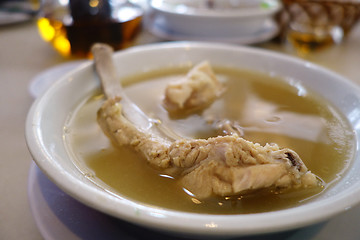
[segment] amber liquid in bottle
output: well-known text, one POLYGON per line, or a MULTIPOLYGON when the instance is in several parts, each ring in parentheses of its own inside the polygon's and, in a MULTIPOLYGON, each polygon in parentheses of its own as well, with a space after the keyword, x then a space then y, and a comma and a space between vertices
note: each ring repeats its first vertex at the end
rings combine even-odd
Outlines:
MULTIPOLYGON (((66 14, 60 18, 52 17, 55 15, 60 16, 59 12, 53 15, 46 15, 38 19, 37 22, 40 34, 44 40, 50 42, 55 49, 62 55, 66 57, 72 56, 79 57, 91 57, 90 49, 92 45, 97 42, 107 43, 117 50, 125 48, 131 45, 141 28, 142 12, 141 8, 133 8, 127 7, 115 14, 112 12, 111 7, 105 7, 103 6, 92 13, 91 9, 88 11, 84 11, 84 6, 74 5, 70 4, 71 10, 70 14, 66 14), (77 11, 78 8, 82 10, 77 11)), ((81 1, 74 1, 76 3, 81 1)))
POLYGON ((307 54, 311 52, 315 52, 326 48, 334 44, 334 42, 333 38, 329 35, 319 37, 309 33, 294 32, 290 32, 292 33, 289 33, 288 38, 291 43, 300 54, 307 54))

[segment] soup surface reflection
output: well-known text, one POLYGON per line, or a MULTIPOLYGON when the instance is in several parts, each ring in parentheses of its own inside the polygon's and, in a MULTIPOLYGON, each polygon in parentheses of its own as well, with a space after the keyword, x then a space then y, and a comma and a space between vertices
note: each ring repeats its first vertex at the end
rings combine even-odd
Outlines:
POLYGON ((198 200, 179 185, 177 180, 152 168, 140 157, 130 149, 113 147, 96 122, 96 114, 104 100, 100 90, 93 93, 77 107, 69 118, 64 131, 65 139, 69 151, 73 156, 78 167, 89 179, 113 194, 126 197, 147 204, 182 211, 217 214, 235 214, 264 212, 288 208, 311 200, 339 179, 348 166, 353 155, 354 141, 352 132, 347 122, 334 107, 298 83, 259 73, 227 68, 214 68, 220 80, 224 82, 227 89, 223 96, 217 100, 205 111, 182 118, 171 118, 161 104, 166 84, 183 76, 188 69, 178 68, 174 69, 164 69, 140 74, 122 80, 129 97, 147 114, 158 119, 181 135, 188 137, 205 138, 216 135, 214 127, 209 123, 208 119, 227 119, 236 120, 244 130, 244 138, 261 144, 276 143, 281 147, 287 147, 296 151, 310 170, 322 179, 325 184, 321 187, 301 190, 279 191, 262 190, 249 195, 222 198, 216 197, 203 201, 198 200))

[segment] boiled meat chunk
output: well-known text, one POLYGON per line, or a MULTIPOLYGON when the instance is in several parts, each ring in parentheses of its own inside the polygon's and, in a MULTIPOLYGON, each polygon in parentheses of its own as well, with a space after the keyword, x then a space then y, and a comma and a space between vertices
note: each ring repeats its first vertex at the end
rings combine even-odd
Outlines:
MULTIPOLYGON (((316 176, 309 171, 296 153, 288 148, 281 149, 276 144, 263 146, 247 141, 239 136, 242 132, 241 126, 228 122, 220 122, 219 127, 226 135, 205 139, 184 139, 177 137, 169 137, 169 130, 148 118, 137 106, 128 99, 121 86, 112 59, 112 50, 109 46, 102 44, 95 44, 92 49, 95 60, 95 66, 100 78, 107 99, 98 112, 98 121, 105 134, 115 143, 121 146, 129 146, 144 157, 152 165, 165 173, 174 175, 182 185, 200 199, 204 199, 213 195, 225 196, 241 194, 251 191, 264 188, 292 188, 316 186, 318 182, 316 176)), ((208 63, 204 62, 195 67, 181 82, 170 84, 166 90, 165 105, 170 109, 176 111, 200 109, 209 105, 223 92, 223 85, 217 80, 208 63)))
POLYGON ((319 183, 316 176, 308 170, 298 155, 292 150, 285 148, 281 149, 277 144, 261 146, 257 143, 253 143, 242 138, 235 134, 204 139, 182 139, 171 141, 148 132, 132 124, 122 113, 121 97, 117 97, 106 101, 98 112, 98 120, 104 132, 117 144, 121 146, 130 146, 137 152, 143 155, 151 165, 165 172, 176 172, 181 184, 198 198, 203 199, 214 195, 225 196, 236 195, 263 188, 295 188, 315 186, 319 183))
POLYGON ((210 104, 218 97, 223 93, 224 87, 216 77, 208 61, 204 61, 193 68, 185 77, 178 81, 174 82, 168 84, 165 90, 164 106, 167 110, 171 112, 184 111, 191 111, 198 110, 202 109, 210 104))

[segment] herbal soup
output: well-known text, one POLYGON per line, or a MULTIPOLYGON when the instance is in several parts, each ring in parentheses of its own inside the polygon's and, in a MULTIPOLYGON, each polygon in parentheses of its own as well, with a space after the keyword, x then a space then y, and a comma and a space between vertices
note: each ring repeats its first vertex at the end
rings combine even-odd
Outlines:
POLYGON ((275 143, 282 147, 290 148, 297 152, 307 167, 323 181, 322 186, 306 189, 284 190, 260 190, 250 194, 227 197, 215 197, 204 200, 198 199, 181 186, 175 177, 163 174, 149 165, 145 159, 127 147, 115 147, 101 130, 96 120, 97 112, 104 101, 104 97, 100 91, 95 92, 82 102, 72 114, 65 128, 65 141, 78 167, 91 181, 116 195, 122 196, 142 203, 159 207, 189 212, 219 214, 239 214, 265 212, 288 208, 311 200, 340 178, 348 166, 353 153, 354 141, 352 132, 346 120, 330 104, 299 84, 295 84, 276 77, 260 73, 241 70, 215 67, 216 76, 226 85, 226 92, 204 111, 181 118, 172 118, 162 105, 162 100, 167 83, 185 76, 187 69, 182 68, 166 69, 143 73, 122 80, 127 94, 140 108, 150 116, 161 120, 161 122, 183 136, 198 138, 208 138, 216 134, 212 125, 207 122, 209 118, 237 120, 243 130, 245 139, 263 145, 267 143, 275 143))

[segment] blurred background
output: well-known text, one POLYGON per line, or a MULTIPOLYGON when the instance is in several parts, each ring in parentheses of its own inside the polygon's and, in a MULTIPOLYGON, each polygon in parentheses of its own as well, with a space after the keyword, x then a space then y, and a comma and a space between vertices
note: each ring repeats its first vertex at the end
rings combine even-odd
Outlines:
POLYGON ((36 21, 39 34, 44 41, 49 43, 58 53, 65 57, 90 58, 89 49, 94 42, 104 42, 109 44, 117 50, 132 46, 137 39, 141 30, 146 30, 162 41, 173 40, 188 40, 222 42, 241 44, 256 44, 268 41, 276 41, 280 44, 290 44, 302 57, 308 53, 323 49, 335 44, 341 44, 358 22, 360 14, 360 5, 359 0, 199 0, 195 1, 183 0, 0 0, 0 20, 3 25, 29 20, 36 21))

